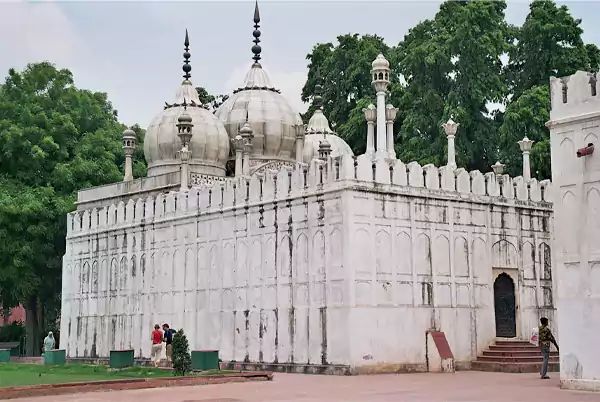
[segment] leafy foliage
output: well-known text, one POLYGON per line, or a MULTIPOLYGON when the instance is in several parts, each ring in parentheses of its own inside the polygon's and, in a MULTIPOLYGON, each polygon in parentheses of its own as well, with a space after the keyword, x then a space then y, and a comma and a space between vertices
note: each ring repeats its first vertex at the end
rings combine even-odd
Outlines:
POLYGON ((598 65, 598 48, 594 45, 584 45, 581 35, 584 31, 580 28, 581 20, 573 19, 566 6, 557 6, 553 1, 543 0, 537 0, 530 3, 530 11, 522 27, 515 29, 515 43, 509 51, 508 75, 514 98, 518 98, 523 92, 532 87, 547 84, 551 76, 565 76, 573 74, 579 69, 588 70, 592 69, 596 70, 598 65), (590 55, 594 60, 595 66, 591 65, 590 55))
MULTIPOLYGON (((316 45, 307 57, 309 64, 308 78, 302 90, 302 100, 306 102, 312 99, 317 81, 323 86, 323 107, 331 126, 351 147, 356 154, 365 152, 366 146, 366 129, 362 109, 375 100, 373 91, 371 87, 371 63, 381 52, 389 59, 392 66, 397 66, 395 49, 388 47, 380 36, 373 35, 346 34, 338 37, 336 47, 331 43, 320 44, 316 45)), ((392 101, 398 98, 401 92, 398 70, 393 70, 390 78, 392 82, 390 89, 392 93, 392 101)), ((306 122, 315 110, 312 105, 303 117, 306 122)))
POLYGON ((188 341, 183 329, 180 329, 173 337, 173 345, 172 343, 173 350, 172 354, 174 374, 179 376, 183 376, 191 371, 191 358, 188 341))
POLYGON ((13 322, 13 323, 0 327, 0 342, 20 342, 25 336, 25 328, 22 322, 13 322))
MULTIPOLYGON (((362 108, 374 101, 374 92, 371 88, 370 64, 381 51, 390 62, 391 74, 388 101, 400 109, 395 125, 397 156, 406 162, 417 161, 422 164, 432 163, 440 167, 446 163, 447 141, 441 126, 451 115, 461 124, 456 139, 457 163, 462 167, 487 171, 498 158, 507 164, 508 172, 514 175, 520 174, 522 156, 516 142, 526 135, 535 141, 532 153, 532 174, 541 179, 550 177, 549 133, 545 126, 549 113, 547 86, 550 76, 565 76, 580 70, 598 71, 600 64, 600 50, 593 44, 583 44, 580 20, 573 19, 566 6, 557 6, 553 1, 537 0, 530 3, 530 11, 522 27, 509 26, 505 20, 506 1, 448 1, 443 3, 434 18, 420 22, 407 33, 403 41, 396 46, 389 47, 380 36, 349 34, 337 37, 337 43, 318 43, 307 56, 309 72, 301 97, 308 102, 312 97, 317 78, 321 77, 323 87, 324 111, 335 129, 357 154, 365 151, 366 129, 362 108), (491 105, 504 105, 506 110, 489 110, 491 105), (508 55, 508 65, 503 65, 501 58, 508 55)), ((308 119, 314 110, 312 106, 303 118, 308 119)))
POLYGON ((545 125, 549 118, 550 102, 548 85, 541 85, 525 90, 521 96, 509 104, 504 114, 504 121, 499 131, 500 137, 500 157, 506 165, 507 173, 517 177, 522 171, 522 157, 520 152, 514 152, 514 145, 526 135, 530 139, 535 141, 531 152, 532 160, 532 177, 547 178, 551 177, 550 162, 549 132, 545 125))
MULTIPOLYGON (((122 180, 123 157, 121 135, 125 127, 117 121, 117 114, 105 94, 76 88, 70 70, 58 69, 49 62, 29 64, 22 73, 11 69, 4 84, 0 86, 0 267, 0 303, 10 308, 22 302, 27 310, 28 354, 37 352, 43 325, 47 325, 46 314, 55 323, 60 303, 62 257, 65 251, 66 213, 73 210, 77 191, 82 188, 101 185, 122 180)), ((136 126, 140 150, 134 156, 134 175, 145 175, 145 164, 142 155, 143 130, 136 126)))
POLYGON ((199 98, 203 105, 213 112, 217 110, 229 97, 228 95, 213 95, 209 94, 207 90, 203 87, 195 87, 198 94, 199 98))

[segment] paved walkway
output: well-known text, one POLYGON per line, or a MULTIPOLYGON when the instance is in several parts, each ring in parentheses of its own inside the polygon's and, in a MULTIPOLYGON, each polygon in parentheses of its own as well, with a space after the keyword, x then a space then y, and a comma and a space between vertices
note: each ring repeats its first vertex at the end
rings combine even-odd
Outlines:
POLYGON ((306 402, 375 402, 379 401, 476 402, 520 402, 546 401, 557 402, 600 402, 600 394, 561 390, 556 373, 551 380, 540 380, 536 374, 514 374, 475 372, 459 372, 455 374, 417 374, 362 376, 345 377, 292 374, 275 374, 275 379, 270 382, 244 383, 190 387, 137 390, 133 391, 105 392, 74 395, 20 399, 13 401, 26 402, 101 402, 107 401, 130 402, 236 402, 287 402, 291 401, 306 402))

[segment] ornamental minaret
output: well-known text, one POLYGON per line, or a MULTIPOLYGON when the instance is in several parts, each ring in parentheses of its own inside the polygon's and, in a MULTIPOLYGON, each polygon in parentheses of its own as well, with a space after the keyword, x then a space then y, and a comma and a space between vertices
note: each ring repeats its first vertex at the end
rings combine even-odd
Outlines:
POLYGON ((376 155, 384 157, 387 157, 386 108, 386 104, 385 100, 387 92, 387 89, 390 83, 390 72, 389 63, 382 54, 379 54, 376 59, 372 62, 372 85, 376 92, 377 101, 376 138, 376 155))
POLYGON ((447 136, 447 166, 451 167, 453 170, 457 169, 456 159, 455 144, 455 138, 458 128, 460 124, 455 122, 452 115, 451 116, 448 121, 442 125, 444 131, 447 136))
POLYGON ((534 141, 525 136, 521 141, 517 141, 522 152, 523 164, 523 171, 522 176, 528 183, 531 179, 530 155, 530 152, 534 141))
POLYGON ((123 133, 123 146, 122 146, 125 157, 125 166, 124 177, 123 181, 127 182, 133 180, 132 164, 132 157, 135 150, 136 136, 135 132, 131 129, 126 129, 123 133))
POLYGON ((181 162, 181 191, 187 191, 189 188, 189 161, 191 157, 191 152, 189 149, 190 140, 191 142, 193 125, 191 116, 187 112, 187 104, 184 99, 184 111, 178 118, 177 129, 178 127, 178 136, 181 140, 182 146, 181 150, 179 154, 181 162))

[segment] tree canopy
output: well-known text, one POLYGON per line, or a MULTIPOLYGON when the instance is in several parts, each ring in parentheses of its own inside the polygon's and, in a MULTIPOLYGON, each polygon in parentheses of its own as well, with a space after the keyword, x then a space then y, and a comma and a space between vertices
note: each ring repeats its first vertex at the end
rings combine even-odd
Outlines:
MULTIPOLYGON (((365 151, 366 125, 361 109, 375 101, 370 76, 371 63, 380 51, 390 62, 391 74, 388 101, 400 109, 395 124, 396 154, 406 162, 432 163, 440 166, 445 164, 447 141, 441 126, 451 115, 461 124, 456 138, 457 164, 462 167, 487 171, 498 158, 507 164, 507 171, 514 175, 520 174, 522 161, 517 141, 526 136, 536 141, 532 153, 532 174, 541 179, 550 177, 549 134, 545 124, 549 117, 548 83, 550 76, 565 76, 580 70, 598 71, 600 52, 596 45, 583 43, 581 21, 573 18, 566 6, 557 6, 552 0, 531 1, 529 14, 521 27, 510 26, 505 20, 506 1, 449 1, 442 4, 434 18, 421 21, 407 33, 401 43, 390 47, 380 36, 351 34, 339 36, 336 43, 322 43, 315 45, 308 57, 308 77, 302 92, 302 100, 309 101, 312 97, 317 77, 322 77, 324 110, 333 127, 357 154, 365 151)), ((312 106, 304 117, 312 115, 312 106)))
POLYGON ((200 100, 205 107, 209 110, 214 112, 220 106, 230 97, 227 95, 213 95, 208 92, 204 87, 196 87, 197 92, 200 100))
MULTIPOLYGON (((49 62, 28 65, 23 72, 10 70, 4 84, 0 86, 0 302, 7 308, 22 302, 28 311, 27 322, 30 353, 35 353, 38 346, 39 326, 44 325, 44 315, 60 307, 62 257, 65 251, 66 213, 73 210, 77 191, 83 188, 121 181, 124 158, 122 150, 122 131, 126 128, 117 121, 117 114, 105 94, 76 88, 70 70, 58 69, 49 62)), ((134 175, 146 174, 142 148, 144 131, 134 125, 140 146, 134 157, 134 175)))

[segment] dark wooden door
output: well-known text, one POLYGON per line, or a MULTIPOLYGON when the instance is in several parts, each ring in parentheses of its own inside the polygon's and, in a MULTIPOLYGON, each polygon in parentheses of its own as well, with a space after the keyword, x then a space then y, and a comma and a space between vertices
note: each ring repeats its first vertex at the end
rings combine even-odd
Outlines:
POLYGON ((514 282, 510 276, 502 272, 494 282, 494 299, 495 311, 496 333, 496 337, 511 338, 516 337, 516 311, 515 288, 514 282))

